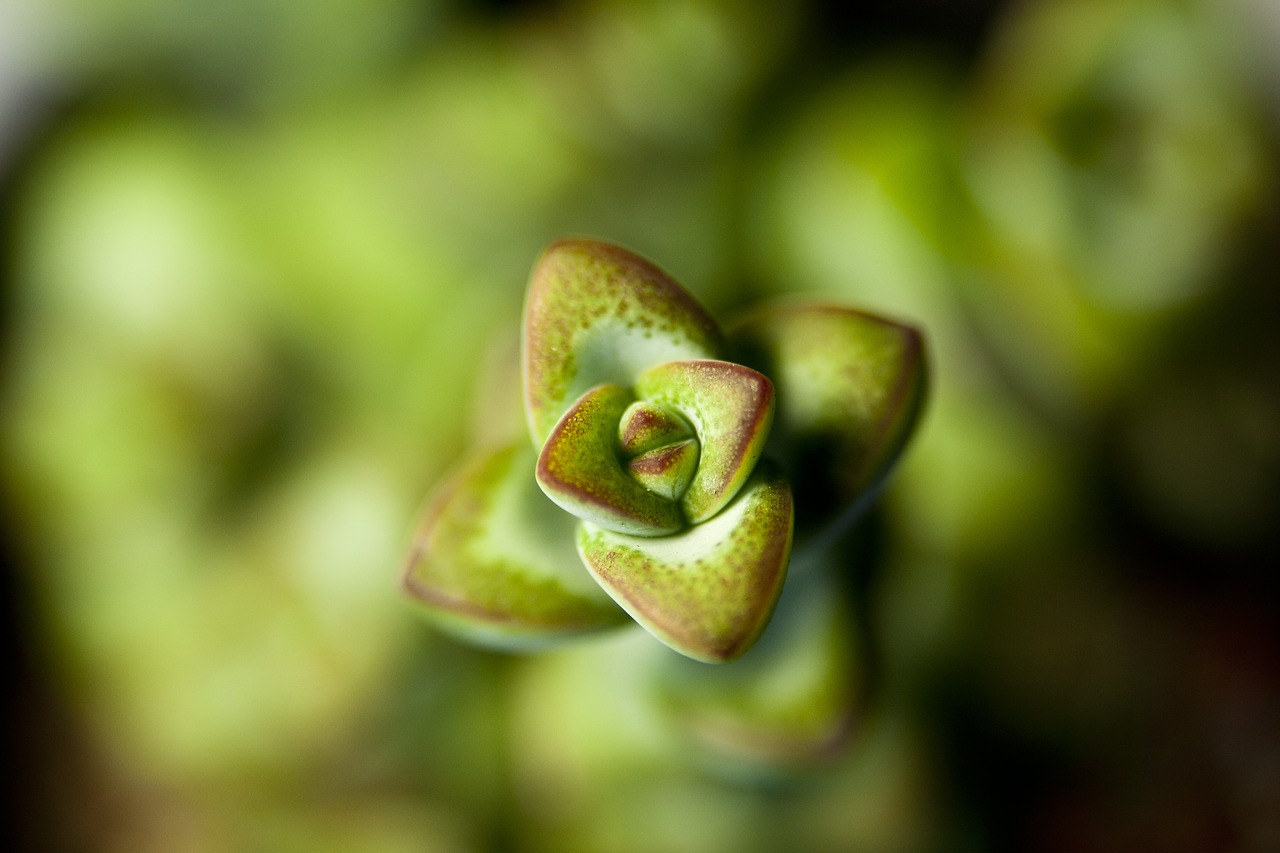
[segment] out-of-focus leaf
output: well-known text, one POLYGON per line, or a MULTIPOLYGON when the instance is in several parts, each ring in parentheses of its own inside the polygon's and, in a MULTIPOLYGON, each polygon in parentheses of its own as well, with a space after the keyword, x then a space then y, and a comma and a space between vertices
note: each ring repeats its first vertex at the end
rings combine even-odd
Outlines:
POLYGON ((857 512, 871 497, 897 457, 916 424, 925 395, 925 355, 921 335, 912 328, 863 312, 818 305, 776 304, 752 313, 730 329, 730 341, 737 357, 773 378, 777 390, 778 412, 773 447, 797 486, 797 520, 803 530, 812 530, 843 515, 857 512))
POLYGON ((662 708, 684 744, 688 744, 709 765, 736 777, 772 777, 833 762, 854 727, 863 697, 863 667, 847 602, 828 575, 807 571, 790 582, 767 629, 756 645, 738 660, 712 670, 669 656, 655 672, 662 708))
POLYGON ((548 502, 533 481, 533 453, 522 445, 487 453, 466 466, 444 487, 428 509, 417 538, 404 581, 405 590, 425 607, 426 613, 444 628, 486 645, 517 649, 535 647, 625 622, 624 615, 590 579, 573 548, 573 519, 548 502))
POLYGON ((582 395, 552 429, 537 459, 536 478, 538 484, 549 498, 568 513, 616 532, 645 536, 660 536, 678 532, 685 525, 678 504, 642 486, 623 467, 618 450, 619 423, 634 398, 627 390, 617 385, 600 385, 582 395))

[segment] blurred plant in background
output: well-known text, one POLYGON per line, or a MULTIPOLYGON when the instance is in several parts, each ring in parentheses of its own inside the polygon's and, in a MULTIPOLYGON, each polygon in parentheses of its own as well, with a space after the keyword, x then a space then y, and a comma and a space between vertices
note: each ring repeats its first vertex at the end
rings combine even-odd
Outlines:
MULTIPOLYGON (((1274 572, 1280 526, 1280 340, 1277 336, 1277 12, 1264 0, 911 0, 838 28, 827 4, 673 3, 266 2, 11 0, 0 6, 0 146, 6 286, 2 429, 6 530, 22 676, 17 718, 25 849, 160 850, 588 850, 1073 849, 1270 849, 1280 843, 1280 665, 1274 572), (816 593, 813 606, 848 599, 859 653, 836 666, 868 699, 844 747, 767 784, 690 748, 628 684, 625 638, 528 659, 477 652, 421 631, 395 589, 417 499, 519 395, 511 360, 529 258, 560 233, 598 234, 658 259, 716 313, 793 291, 854 303, 920 323, 933 346, 934 400, 898 479, 849 544, 845 586, 816 593)), ((714 700, 678 689, 677 713, 714 713, 714 700)), ((755 708, 788 688, 763 682, 755 708)), ((809 675, 786 664, 777 681, 809 675)))

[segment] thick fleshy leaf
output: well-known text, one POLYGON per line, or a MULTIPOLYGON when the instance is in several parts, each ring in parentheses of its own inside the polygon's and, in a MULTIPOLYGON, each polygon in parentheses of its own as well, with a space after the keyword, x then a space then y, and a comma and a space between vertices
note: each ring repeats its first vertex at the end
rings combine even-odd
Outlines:
POLYGON ((790 578, 767 629, 749 653, 725 666, 711 669, 671 655, 655 671, 657 694, 669 723, 691 750, 713 766, 736 776, 766 776, 803 770, 834 759, 856 725, 865 692, 864 672, 851 604, 826 571, 790 578))
POLYGON ((690 523, 697 524, 715 515, 735 496, 752 472, 768 437, 774 411, 774 389, 767 377, 742 365, 712 360, 691 360, 665 363, 645 371, 636 382, 636 392, 642 398, 677 410, 692 423, 701 445, 701 454, 696 472, 681 500, 685 515, 690 523))
POLYGON ((660 536, 677 532, 685 526, 679 505, 646 488, 623 467, 618 448, 618 423, 633 399, 627 390, 615 385, 602 385, 588 391, 572 405, 549 434, 538 458, 536 468, 537 483, 549 498, 569 513, 613 531, 641 536, 660 536))
POLYGON ((859 510, 892 466, 918 419, 925 393, 925 362, 922 337, 917 330, 868 313, 825 305, 779 304, 754 313, 733 328, 731 338, 734 357, 770 376, 776 387, 778 410, 770 449, 784 462, 793 481, 805 485, 797 491, 797 515, 811 529, 842 514, 847 518, 859 510))
POLYGON ((694 436, 693 428, 676 412, 648 401, 640 400, 632 404, 623 415, 619 431, 619 447, 624 456, 633 457, 654 449, 670 445, 694 436))
POLYGON ((578 533, 578 549, 597 582, 635 619, 661 641, 686 656, 706 662, 724 662, 740 655, 750 647, 773 612, 788 564, 794 513, 788 482, 771 472, 758 470, 735 500, 713 519, 671 537, 643 538, 618 534, 584 522, 578 533))
POLYGON ((672 360, 719 357, 723 342, 716 324, 695 299, 655 265, 619 247, 592 240, 572 239, 557 241, 547 248, 533 269, 527 294, 524 318, 524 387, 526 414, 535 445, 539 447, 569 406, 589 388, 606 383, 631 387, 639 373, 653 365, 672 360))
POLYGON ((535 648, 562 639, 626 622, 626 615, 603 593, 584 568, 573 547, 574 521, 549 502, 533 482, 534 453, 522 441, 516 446, 494 451, 472 460, 445 483, 429 506, 418 530, 403 582, 404 589, 437 625, 474 642, 505 649, 535 648))
POLYGON ((675 444, 650 450, 629 460, 628 469, 633 478, 647 489, 674 503, 685 493, 698 466, 699 454, 699 442, 691 438, 675 444))

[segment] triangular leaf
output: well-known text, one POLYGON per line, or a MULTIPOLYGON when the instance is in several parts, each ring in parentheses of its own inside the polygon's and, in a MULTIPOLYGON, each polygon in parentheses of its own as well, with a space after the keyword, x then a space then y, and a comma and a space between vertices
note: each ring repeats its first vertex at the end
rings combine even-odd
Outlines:
POLYGON ((686 525, 677 504, 645 488, 623 468, 619 454, 619 421, 634 397, 617 385, 601 385, 583 394, 552 429, 538 458, 536 471, 537 483, 551 500, 573 515, 617 532, 646 536, 659 536, 676 532, 686 525))
POLYGON ((653 365, 672 360, 718 357, 723 344, 717 325, 695 299, 655 265, 621 248, 597 241, 573 239, 557 241, 547 248, 533 269, 526 298, 524 328, 524 386, 526 414, 535 445, 539 447, 572 402, 593 386, 607 383, 630 387, 639 373, 653 365))
POLYGON ((545 498, 534 482, 533 452, 522 442, 473 459, 443 486, 429 506, 418 531, 403 583, 405 590, 438 626, 481 644, 508 649, 534 648, 564 638, 624 623, 627 617, 590 578, 573 546, 573 520, 545 498))
POLYGON ((793 513, 790 486, 771 472, 758 470, 734 501, 711 520, 670 537, 644 538, 618 534, 584 522, 578 532, 578 549, 597 582, 634 618, 660 640, 688 657, 707 662, 724 662, 746 652, 770 617, 785 576, 790 553, 793 513))
POLYGON ((767 440, 774 413, 774 390, 767 377, 742 365, 712 360, 668 362, 647 370, 637 380, 636 391, 642 398, 677 410, 692 423, 701 445, 701 454, 694 476, 680 501, 689 523, 697 524, 715 515, 735 496, 753 470, 767 440))
POLYGON ((855 727, 866 689, 851 606, 824 571, 790 579, 766 632, 747 654, 726 666, 709 669, 670 655, 655 672, 662 710, 687 745, 715 766, 734 774, 771 774, 804 769, 833 758, 855 727))
POLYGON ((809 530, 842 515, 845 519, 858 512, 890 469, 917 422, 925 393, 925 362, 922 336, 914 329, 862 311, 823 305, 779 304, 754 313, 734 327, 731 336, 734 357, 771 377, 777 393, 777 412, 769 451, 783 462, 793 482, 804 485, 797 490, 797 516, 809 530))
POLYGON ((620 450, 626 457, 635 457, 648 451, 680 442, 695 435, 693 429, 683 417, 668 408, 640 399, 632 404, 623 415, 619 433, 620 450))
POLYGON ((644 487, 674 503, 684 494, 697 469, 699 460, 699 444, 696 439, 690 438, 674 444, 653 449, 632 458, 627 463, 629 473, 644 487))

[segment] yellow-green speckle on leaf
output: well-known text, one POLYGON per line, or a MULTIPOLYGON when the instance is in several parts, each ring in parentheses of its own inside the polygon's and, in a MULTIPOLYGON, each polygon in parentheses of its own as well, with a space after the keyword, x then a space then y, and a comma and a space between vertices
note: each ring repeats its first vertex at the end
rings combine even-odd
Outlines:
POLYGON ((718 357, 723 341, 717 325, 692 296, 655 265, 622 248, 596 241, 569 238, 549 245, 533 269, 525 304, 523 364, 526 415, 535 445, 540 446, 572 402, 589 389, 603 382, 630 387, 639 373, 653 365, 673 360, 718 357))
POLYGON ((758 470, 731 504, 710 520, 671 537, 643 538, 618 534, 585 522, 579 527, 578 549, 596 580, 631 616, 660 640, 685 655, 704 662, 723 662, 741 655, 752 644, 772 614, 787 570, 792 536, 793 514, 791 491, 786 481, 769 470, 758 470))
POLYGON ((619 444, 623 455, 629 458, 694 436, 694 431, 687 421, 674 411, 645 400, 638 400, 627 409, 622 418, 619 431, 619 444))
POLYGON ((650 450, 628 460, 628 470, 635 480, 649 490, 673 502, 678 501, 686 491, 697 469, 699 460, 699 441, 689 438, 674 444, 650 450))
POLYGON ((750 475, 765 445, 774 414, 774 390, 768 377, 741 365, 713 360, 691 360, 665 363, 650 369, 640 376, 636 385, 637 394, 645 399, 677 410, 693 424, 702 446, 698 467, 681 501, 687 519, 694 525, 714 516, 734 497, 750 475))
POLYGON ((617 385, 602 385, 590 390, 574 403, 552 430, 538 458, 536 470, 537 483, 550 499, 569 513, 617 532, 643 536, 659 536, 673 533, 685 527, 679 505, 641 485, 623 465, 618 448, 618 423, 633 399, 630 393, 617 385))

